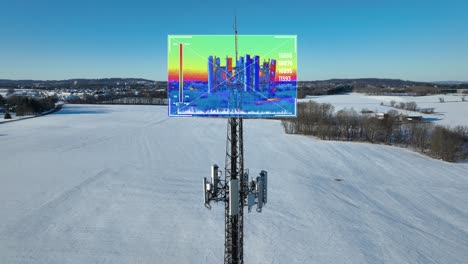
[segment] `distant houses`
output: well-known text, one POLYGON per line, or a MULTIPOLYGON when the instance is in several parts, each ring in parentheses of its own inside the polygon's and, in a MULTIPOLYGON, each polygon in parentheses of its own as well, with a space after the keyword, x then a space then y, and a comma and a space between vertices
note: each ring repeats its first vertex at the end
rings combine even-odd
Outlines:
POLYGON ((361 114, 367 114, 365 115, 372 114, 374 113, 374 111, 367 109, 362 109, 361 112, 361 114))
MULTIPOLYGON (((397 116, 398 120, 402 122, 419 122, 424 121, 424 119, 422 115, 413 114, 409 115, 399 114, 401 115, 397 116)), ((376 113, 375 114, 375 118, 382 120, 389 118, 390 116, 388 113, 378 112, 376 113)))
POLYGON ((418 108, 417 111, 425 114, 433 114, 435 109, 436 108, 418 108))
POLYGON ((389 117, 390 116, 386 113, 384 113, 378 112, 380 113, 376 113, 375 116, 377 119, 382 120, 389 117))

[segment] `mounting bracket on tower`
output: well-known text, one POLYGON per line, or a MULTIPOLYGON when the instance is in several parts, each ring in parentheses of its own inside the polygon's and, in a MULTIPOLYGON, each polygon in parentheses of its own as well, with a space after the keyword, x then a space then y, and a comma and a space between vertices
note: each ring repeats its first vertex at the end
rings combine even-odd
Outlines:
POLYGON ((229 202, 229 215, 238 215, 241 198, 245 207, 248 207, 250 213, 253 206, 257 205, 256 211, 260 213, 267 202, 267 171, 262 170, 257 177, 252 178, 250 182, 247 180, 249 179, 248 170, 245 171, 243 175, 243 187, 238 179, 222 179, 222 172, 216 164, 211 166, 211 175, 210 179, 204 178, 203 183, 204 205, 209 209, 211 209, 211 202, 229 202))

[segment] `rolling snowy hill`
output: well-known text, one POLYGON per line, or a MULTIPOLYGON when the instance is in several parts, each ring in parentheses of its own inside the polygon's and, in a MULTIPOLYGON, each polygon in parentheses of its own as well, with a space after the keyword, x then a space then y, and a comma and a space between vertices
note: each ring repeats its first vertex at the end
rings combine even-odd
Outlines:
MULTIPOLYGON (((226 119, 167 118, 167 107, 143 106, 115 106, 67 105, 58 113, 42 117, 0 125, 0 263, 221 263, 223 258, 224 243, 223 206, 219 203, 210 211, 203 206, 202 179, 209 176, 210 165, 214 163, 224 166, 226 119)), ((245 263, 466 263, 468 256, 468 164, 452 164, 432 159, 405 149, 361 143, 322 141, 303 136, 285 134, 278 120, 246 120, 245 125, 245 164, 252 176, 264 169, 269 172, 269 202, 261 214, 255 213, 247 214, 245 224, 245 263)))
POLYGON ((468 119, 465 114, 468 113, 468 101, 462 101, 463 96, 458 94, 444 95, 416 96, 368 96, 364 94, 356 93, 349 94, 341 95, 309 96, 304 99, 299 99, 300 102, 306 102, 312 100, 319 103, 330 103, 335 107, 335 111, 354 108, 357 112, 366 109, 377 112, 387 112, 390 110, 396 110, 403 114, 410 115, 422 115, 426 120, 435 122, 434 124, 453 127, 459 125, 468 126, 468 119), (435 108, 435 114, 420 114, 422 113, 398 109, 389 106, 391 101, 399 102, 415 102, 419 108, 435 108), (443 98, 445 102, 441 103, 439 98, 443 98))

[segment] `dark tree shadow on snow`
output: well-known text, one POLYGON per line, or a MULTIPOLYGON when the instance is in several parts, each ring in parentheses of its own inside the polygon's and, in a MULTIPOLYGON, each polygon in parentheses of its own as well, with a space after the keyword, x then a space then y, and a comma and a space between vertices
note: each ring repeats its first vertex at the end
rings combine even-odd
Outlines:
POLYGON ((82 106, 80 106, 74 105, 73 107, 68 107, 66 106, 64 107, 59 111, 54 114, 60 115, 73 114, 104 114, 111 113, 112 111, 105 107, 82 106))

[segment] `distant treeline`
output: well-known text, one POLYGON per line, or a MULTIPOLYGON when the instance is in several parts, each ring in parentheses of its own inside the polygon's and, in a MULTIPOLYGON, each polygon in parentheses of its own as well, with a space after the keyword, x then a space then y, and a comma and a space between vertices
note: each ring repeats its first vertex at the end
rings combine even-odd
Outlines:
POLYGON ((168 103, 168 99, 166 98, 151 98, 131 97, 125 97, 127 98, 122 98, 116 99, 109 101, 103 101, 99 103, 106 104, 122 104, 143 105, 167 105, 168 103))
POLYGON ((372 87, 357 87, 353 90, 356 92, 363 93, 371 95, 385 95, 404 94, 412 96, 422 96, 436 94, 457 93, 457 89, 449 89, 432 85, 417 85, 419 86, 401 87, 384 87, 380 88, 372 87))
POLYGON ((282 123, 286 133, 291 134, 296 134, 313 135, 325 140, 335 140, 358 141, 377 143, 381 143, 406 147, 410 147, 424 154, 447 161, 453 162, 465 159, 468 154, 467 148, 468 144, 468 127, 458 126, 454 128, 445 127, 426 122, 402 122, 396 110, 390 110, 388 114, 381 118, 370 116, 362 115, 353 109, 343 109, 334 114, 334 107, 330 104, 326 103, 322 104, 311 101, 306 103, 299 103, 297 107, 297 119, 283 119, 282 123))
POLYGON ((86 94, 81 97, 71 98, 67 99, 67 102, 73 104, 143 104, 156 105, 167 104, 167 93, 164 89, 164 91, 148 91, 142 92, 136 95, 134 93, 120 94, 95 94, 97 95, 86 94))
POLYGON ((16 80, 0 79, 0 87, 5 88, 30 88, 39 89, 62 88, 72 88, 83 89, 94 88, 98 89, 106 86, 110 87, 115 86, 117 82, 119 85, 138 86, 138 87, 151 84, 152 85, 158 85, 158 83, 163 83, 166 87, 166 82, 156 82, 152 80, 143 79, 139 78, 104 78, 102 79, 79 79, 57 80, 16 80))
POLYGON ((343 94, 353 92, 353 86, 349 85, 330 86, 322 87, 316 87, 310 86, 298 85, 297 90, 297 97, 300 98, 305 98, 305 96, 310 95, 312 96, 317 95, 328 95, 343 94))
POLYGON ((58 98, 54 96, 47 97, 43 98, 39 98, 19 96, 11 96, 7 98, 3 98, 0 94, 0 106, 8 106, 8 110, 11 112, 15 112, 16 116, 33 115, 40 114, 55 108, 55 104, 58 100, 58 98))

